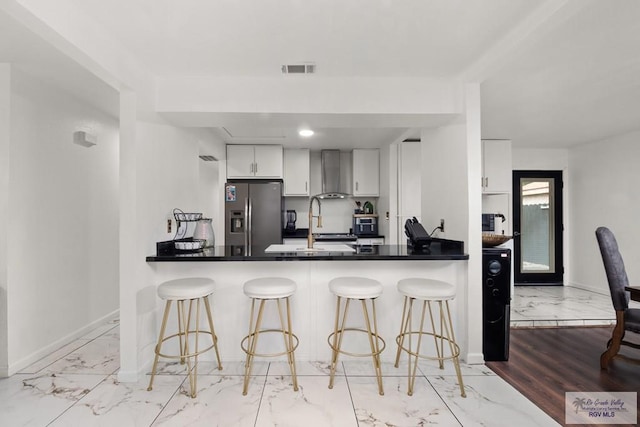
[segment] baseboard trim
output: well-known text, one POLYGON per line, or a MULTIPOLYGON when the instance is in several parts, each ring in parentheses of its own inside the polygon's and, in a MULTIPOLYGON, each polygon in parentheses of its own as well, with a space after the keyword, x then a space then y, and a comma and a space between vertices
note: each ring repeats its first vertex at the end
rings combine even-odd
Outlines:
POLYGON ((603 295, 608 296, 610 295, 608 285, 605 285, 608 287, 604 289, 602 288, 598 288, 580 283, 576 282, 570 282, 567 286, 573 287, 584 290, 592 292, 603 295))
MULTIPOLYGON (((84 326, 68 335, 53 342, 41 348, 27 356, 15 362, 8 365, 5 377, 10 376, 18 372, 59 349, 77 339, 87 334, 98 327, 108 323, 119 316, 119 309, 118 309, 89 324, 84 326)), ((4 373, 0 371, 0 375, 4 373)))
POLYGON ((466 363, 471 365, 478 364, 483 364, 485 363, 484 359, 484 355, 481 353, 468 353, 465 361, 466 363))
POLYGON ((133 383, 137 382, 142 378, 149 372, 151 371, 152 364, 152 360, 150 360, 145 363, 137 370, 133 371, 129 371, 119 370, 117 376, 119 382, 128 383, 133 383))

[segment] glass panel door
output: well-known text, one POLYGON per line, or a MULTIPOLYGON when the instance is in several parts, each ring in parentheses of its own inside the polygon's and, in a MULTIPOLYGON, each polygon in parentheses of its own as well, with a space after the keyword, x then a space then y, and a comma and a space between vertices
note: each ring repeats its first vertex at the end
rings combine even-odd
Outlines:
POLYGON ((514 171, 514 258, 515 262, 514 277, 516 283, 556 283, 561 284, 563 275, 562 260, 562 191, 561 171, 514 171))

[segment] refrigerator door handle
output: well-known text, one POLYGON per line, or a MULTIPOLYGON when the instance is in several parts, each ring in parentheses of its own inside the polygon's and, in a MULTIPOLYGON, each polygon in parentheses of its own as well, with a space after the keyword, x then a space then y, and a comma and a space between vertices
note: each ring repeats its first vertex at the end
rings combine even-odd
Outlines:
POLYGON ((249 229, 250 225, 249 208, 249 199, 245 197, 245 209, 244 216, 245 220, 244 235, 244 241, 245 251, 248 246, 249 242, 249 229))
POLYGON ((249 251, 252 245, 252 202, 250 198, 248 198, 247 201, 247 208, 248 212, 247 219, 247 233, 246 237, 248 240, 248 244, 247 249, 248 247, 249 251))

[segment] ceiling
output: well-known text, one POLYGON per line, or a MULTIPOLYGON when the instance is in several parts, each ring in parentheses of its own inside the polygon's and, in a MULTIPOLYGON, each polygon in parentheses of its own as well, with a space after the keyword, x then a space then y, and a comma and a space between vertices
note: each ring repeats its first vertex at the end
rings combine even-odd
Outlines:
MULTIPOLYGON (((151 76, 278 76, 284 63, 315 62, 318 75, 332 77, 458 78, 462 81, 481 81, 482 138, 510 138, 516 147, 566 147, 640 129, 640 3, 636 0, 486 0, 480 1, 458 0, 264 0, 260 1, 194 0, 67 0, 65 6, 75 8, 78 16, 87 16, 137 59, 151 76)), ((271 115, 267 121, 244 115, 229 116, 224 126, 216 126, 216 132, 228 142, 275 142, 290 146, 306 146, 310 141, 300 139, 296 133, 303 120, 315 126, 314 147, 331 148, 379 144, 420 134, 415 128, 440 125, 451 117, 418 118, 383 115, 366 117, 271 115)), ((65 58, 0 12, 0 61, 16 63, 34 73, 46 71, 47 78, 107 109, 117 109, 117 93, 79 67, 63 62, 65 58)), ((180 123, 199 122, 197 113, 174 118, 180 123)), ((50 0, 28 0, 30 6, 46 8, 50 0)))

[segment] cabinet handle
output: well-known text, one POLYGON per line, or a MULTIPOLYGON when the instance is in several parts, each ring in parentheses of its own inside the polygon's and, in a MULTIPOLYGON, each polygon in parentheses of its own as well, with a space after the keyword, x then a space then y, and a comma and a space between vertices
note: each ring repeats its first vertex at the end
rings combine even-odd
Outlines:
POLYGON ((253 163, 251 163, 250 166, 250 173, 253 174, 253 163))
POLYGON ((489 185, 488 184, 488 177, 485 178, 486 183, 485 181, 485 186, 487 189, 489 185))
POLYGON ((254 163, 255 167, 254 166, 254 171, 257 175, 258 171, 258 164, 256 163, 254 163))
POLYGON ((305 182, 305 192, 308 192, 308 182, 305 182))
POLYGON ((359 189, 359 184, 360 183, 356 182, 356 191, 360 190, 359 189))

